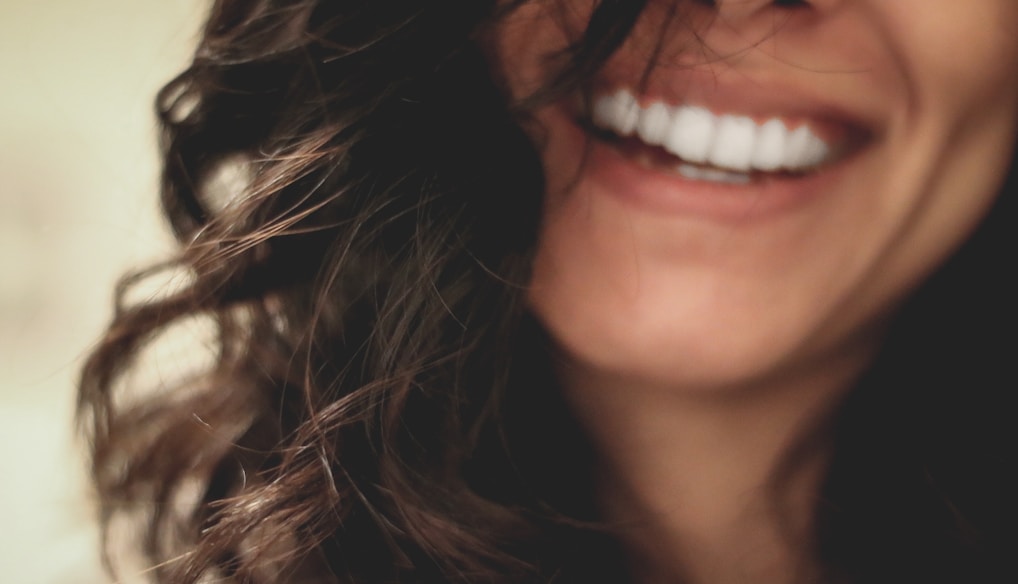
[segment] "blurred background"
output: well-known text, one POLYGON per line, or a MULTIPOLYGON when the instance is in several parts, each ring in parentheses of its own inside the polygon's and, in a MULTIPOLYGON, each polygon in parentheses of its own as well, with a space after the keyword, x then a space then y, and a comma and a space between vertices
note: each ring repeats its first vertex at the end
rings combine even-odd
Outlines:
POLYGON ((133 267, 143 266, 165 254, 169 238, 157 215, 155 129, 152 103, 156 90, 187 62, 205 5, 202 0, 0 0, 0 466, 0 581, 12 584, 71 584, 107 581, 99 568, 93 506, 84 478, 85 461, 73 427, 74 384, 83 356, 110 316, 112 286, 119 275, 133 267))

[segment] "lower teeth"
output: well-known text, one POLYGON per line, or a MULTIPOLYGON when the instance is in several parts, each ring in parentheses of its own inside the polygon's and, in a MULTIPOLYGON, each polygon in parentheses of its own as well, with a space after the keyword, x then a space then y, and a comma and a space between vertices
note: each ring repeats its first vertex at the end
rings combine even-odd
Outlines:
POLYGON ((681 163, 676 167, 676 171, 681 175, 689 179, 730 184, 747 184, 752 180, 749 174, 724 170, 715 168, 702 167, 687 163, 681 163))

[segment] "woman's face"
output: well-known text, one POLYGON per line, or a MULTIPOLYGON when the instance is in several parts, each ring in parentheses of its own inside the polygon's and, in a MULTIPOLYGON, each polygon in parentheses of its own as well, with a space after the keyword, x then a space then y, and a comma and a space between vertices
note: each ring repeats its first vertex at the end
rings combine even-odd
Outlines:
MULTIPOLYGON (((1018 115, 1018 2, 1011 0, 814 0, 784 7, 762 0, 680 1, 670 22, 671 1, 650 0, 632 36, 591 82, 595 131, 586 130, 581 99, 567 99, 537 112, 549 189, 530 298, 531 306, 573 362, 596 370, 657 383, 710 387, 736 384, 838 356, 875 342, 884 316, 967 236, 993 200, 1010 165, 1018 115), (661 47, 644 85, 640 83, 659 40, 661 47)), ((581 32, 593 3, 588 0, 541 0, 525 5, 501 30, 494 50, 514 95, 523 96, 547 78, 549 55, 581 32)))

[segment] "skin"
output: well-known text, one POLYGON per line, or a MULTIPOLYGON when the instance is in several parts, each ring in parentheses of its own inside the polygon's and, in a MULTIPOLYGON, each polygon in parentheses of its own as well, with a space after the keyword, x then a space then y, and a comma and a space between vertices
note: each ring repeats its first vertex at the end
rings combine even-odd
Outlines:
MULTIPOLYGON (((810 496, 825 468, 822 448, 786 484, 792 533, 782 533, 764 494, 780 461, 806 429, 821 423, 878 349, 884 322, 899 303, 967 237, 992 202, 1012 161, 1018 115, 1018 5, 1014 0, 816 0, 785 8, 760 0, 682 3, 682 19, 668 20, 670 2, 652 0, 632 36, 594 82, 638 88, 657 39, 665 39, 646 85, 649 97, 675 101, 675 88, 709 103, 716 86, 773 89, 809 102, 834 103, 867 132, 867 141, 801 202, 769 213, 749 208, 738 216, 647 209, 614 192, 640 186, 609 179, 593 165, 583 165, 585 136, 559 103, 536 112, 549 187, 530 297, 532 308, 560 346, 563 389, 605 456, 605 512, 631 526, 623 531, 642 579, 669 581, 681 572, 692 582, 786 582, 809 561, 810 496)), ((546 2, 526 4, 496 36, 493 54, 513 96, 522 97, 546 78, 547 54, 577 35, 590 11, 589 1, 546 2)), ((661 191, 681 193, 690 184, 677 180, 661 191)))

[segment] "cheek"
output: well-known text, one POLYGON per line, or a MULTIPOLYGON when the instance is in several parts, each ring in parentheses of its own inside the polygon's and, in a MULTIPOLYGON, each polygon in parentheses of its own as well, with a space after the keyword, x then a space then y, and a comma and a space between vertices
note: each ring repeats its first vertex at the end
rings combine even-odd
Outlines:
MULTIPOLYGON (((912 94, 914 111, 935 110, 946 118, 993 112, 1005 95, 1013 96, 1015 83, 1018 78, 1018 3, 1013 0, 976 0, 965 2, 950 0, 907 0, 898 2, 881 2, 876 10, 887 43, 897 48, 898 67, 912 94)), ((1005 107, 1011 108, 1017 106, 1012 99, 1005 107)))
POLYGON ((879 3, 884 37, 896 47, 897 62, 909 106, 899 122, 903 143, 914 144, 901 163, 905 166, 911 163, 926 175, 916 209, 913 227, 914 254, 902 254, 900 263, 924 261, 921 250, 938 250, 925 255, 946 254, 966 236, 996 195, 1002 179, 1011 164, 1018 119, 1018 3, 1011 0, 978 0, 964 3, 945 0, 908 0, 879 3))

